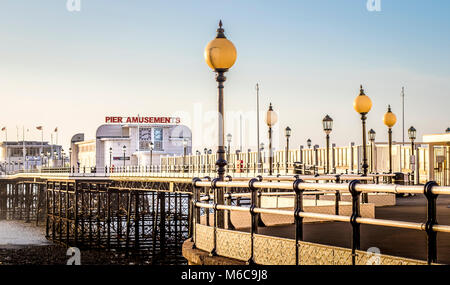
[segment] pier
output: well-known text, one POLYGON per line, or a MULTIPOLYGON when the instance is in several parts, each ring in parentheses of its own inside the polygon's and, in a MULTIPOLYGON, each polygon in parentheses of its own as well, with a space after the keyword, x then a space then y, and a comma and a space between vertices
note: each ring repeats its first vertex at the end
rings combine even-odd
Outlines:
POLYGON ((26 174, 18 175, 13 178, 2 178, 0 184, 0 219, 19 220, 45 226, 46 238, 54 243, 86 249, 111 250, 119 253, 141 255, 145 258, 151 259, 153 264, 182 264, 181 249, 182 242, 189 237, 189 214, 191 179, 166 179, 148 178, 144 179, 83 177, 72 177, 68 175, 26 174))
POLYGON ((222 183, 213 177, 188 177, 186 173, 146 173, 129 171, 110 173, 75 173, 55 169, 40 173, 19 173, 0 178, 0 218, 8 220, 19 220, 45 226, 46 238, 53 243, 85 249, 109 250, 127 255, 139 255, 157 264, 216 264, 217 260, 226 264, 364 264, 372 260, 374 264, 427 264, 450 263, 447 247, 450 243, 446 204, 440 204, 435 201, 449 202, 450 188, 430 181, 424 185, 394 184, 389 174, 371 174, 363 176, 357 174, 309 175, 258 175, 254 177, 235 177, 228 175, 222 183), (419 254, 408 252, 408 247, 390 239, 397 234, 412 241, 405 244, 420 247, 419 254), (395 197, 406 193, 417 195, 412 198, 404 198, 398 206, 395 197), (380 248, 381 253, 368 252, 360 244, 380 248), (223 195, 225 203, 218 203, 218 195, 223 195), (413 204, 408 205, 408 199, 415 199, 413 204), (424 234, 420 240, 417 233, 424 234))

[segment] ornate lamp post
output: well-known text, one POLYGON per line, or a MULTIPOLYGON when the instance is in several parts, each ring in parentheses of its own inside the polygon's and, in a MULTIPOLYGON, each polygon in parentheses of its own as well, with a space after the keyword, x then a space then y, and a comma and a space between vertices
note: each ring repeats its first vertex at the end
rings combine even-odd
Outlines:
POLYGON ((369 97, 365 95, 362 85, 360 87, 360 93, 355 99, 353 103, 353 106, 356 112, 358 112, 361 116, 362 125, 363 143, 363 166, 362 164, 363 172, 363 176, 367 176, 368 167, 367 160, 366 137, 366 124, 367 114, 371 109, 372 105, 372 101, 369 97))
POLYGON ((250 156, 251 150, 252 149, 248 148, 247 155, 247 173, 249 173, 250 169, 250 156))
POLYGON ((183 140, 183 172, 185 172, 186 166, 186 160, 185 162, 186 158, 187 142, 187 140, 183 140))
POLYGON ((41 163, 41 168, 44 167, 44 152, 42 152, 40 153, 41 163))
POLYGON ((273 171, 273 164, 272 135, 272 127, 276 124, 278 117, 276 113, 273 109, 272 105, 270 102, 269 108, 266 114, 266 123, 269 128, 268 135, 269 133, 269 175, 272 175, 273 171))
POLYGON ((201 162, 200 163, 201 153, 199 150, 196 150, 196 157, 197 155, 196 159, 196 163, 197 171, 199 171, 201 162))
POLYGON ((47 153, 47 166, 49 169, 50 166, 50 162, 51 154, 48 150, 47 153))
POLYGON ((59 156, 58 158, 58 153, 55 149, 55 151, 53 151, 52 164, 53 167, 57 167, 58 165, 59 156))
MULTIPOLYGON (((212 149, 208 149, 210 150, 207 150, 208 158, 208 165, 209 163, 209 155, 213 154, 212 153, 212 149)), ((210 173, 211 171, 211 166, 209 169, 210 173)))
MULTIPOLYGON (((414 165, 415 165, 414 155, 415 149, 414 141, 416 138, 416 130, 412 125, 408 130, 408 134, 409 138, 411 141, 411 164, 414 165)), ((411 177, 413 182, 414 182, 414 167, 412 167, 412 173, 411 177)))
POLYGON ((109 170, 111 173, 112 163, 112 147, 110 147, 109 150, 109 170))
POLYGON ((322 122, 323 124, 323 129, 326 134, 326 173, 329 174, 330 167, 329 156, 330 142, 330 138, 329 134, 331 133, 333 124, 333 119, 328 115, 326 115, 323 120, 322 122))
POLYGON ((416 130, 412 125, 408 130, 408 134, 409 138, 411 141, 411 153, 413 157, 414 155, 414 141, 416 138, 416 130))
POLYGON ((150 171, 152 171, 153 160, 152 155, 153 150, 154 146, 153 142, 151 142, 149 143, 150 159, 150 171))
POLYGON ((263 173, 264 172, 263 168, 263 164, 265 159, 264 148, 264 144, 265 143, 261 142, 259 147, 260 155, 259 168, 258 168, 260 173, 263 173))
POLYGON ((286 173, 288 172, 288 168, 289 152, 289 139, 291 135, 291 130, 289 126, 287 128, 286 126, 285 132, 286 142, 286 146, 285 163, 286 173))
POLYGON ((396 121, 396 117, 394 113, 392 113, 390 105, 388 105, 388 110, 384 115, 383 120, 384 124, 388 127, 388 131, 389 151, 389 173, 392 173, 392 127, 395 125, 396 121))
MULTIPOLYGON (((363 176, 367 176, 368 169, 367 156, 366 133, 366 124, 367 114, 371 109, 372 105, 372 101, 369 97, 365 95, 362 85, 360 85, 360 94, 354 99, 353 106, 356 112, 357 112, 361 115, 362 127, 363 143, 362 141, 363 149, 363 162, 362 166, 363 172, 363 176)), ((362 199, 363 203, 368 203, 368 194, 363 192, 362 199)))
MULTIPOLYGON (((224 83, 226 79, 224 75, 235 63, 237 55, 236 49, 232 42, 225 37, 224 30, 222 27, 222 22, 220 20, 216 38, 210 42, 206 46, 204 54, 205 60, 209 67, 216 72, 216 80, 218 83, 218 147, 216 164, 218 167, 217 173, 220 181, 224 180, 225 167, 227 163, 224 157, 224 112, 223 93, 224 83)), ((223 204, 220 200, 218 204, 223 204)), ((224 197, 220 197, 221 201, 224 197)))
POLYGON ((72 169, 72 149, 70 146, 69 151, 69 163, 70 173, 72 169))
POLYGON ((123 149, 123 167, 125 171, 125 167, 126 155, 126 147, 124 144, 123 149))
POLYGON ((226 137, 227 137, 227 141, 228 145, 227 150, 227 160, 229 163, 230 157, 231 146, 230 145, 232 140, 232 136, 229 132, 226 137))
POLYGON ((368 133, 370 144, 371 142, 371 171, 374 172, 374 155, 373 155, 375 147, 374 142, 375 142, 376 132, 372 129, 370 129, 368 133))
POLYGON ((208 171, 207 170, 208 165, 209 167, 209 159, 207 153, 208 155, 208 149, 206 148, 204 148, 204 154, 205 156, 203 160, 204 168, 204 172, 208 171))
MULTIPOLYGON (((224 75, 235 63, 237 56, 236 49, 232 42, 225 37, 224 30, 222 27, 222 21, 220 21, 217 31, 217 35, 215 39, 209 42, 205 49, 204 55, 207 65, 216 72, 216 80, 218 83, 218 145, 216 166, 218 166, 217 172, 219 181, 224 181, 225 167, 227 163, 225 159, 224 140, 224 102, 223 93, 224 83, 226 79, 224 75)), ((217 214, 217 226, 220 228, 224 228, 224 212, 220 210, 217 214)), ((216 197, 216 204, 224 204, 224 189, 218 189, 216 197)))

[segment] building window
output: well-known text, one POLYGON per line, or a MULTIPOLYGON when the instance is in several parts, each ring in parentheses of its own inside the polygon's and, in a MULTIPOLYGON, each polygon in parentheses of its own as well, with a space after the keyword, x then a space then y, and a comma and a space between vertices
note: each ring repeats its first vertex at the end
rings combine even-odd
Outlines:
POLYGON ((152 138, 151 132, 151 128, 142 128, 142 126, 139 130, 139 146, 140 150, 148 150, 149 148, 149 143, 151 142, 152 138))
POLYGON ((157 151, 162 151, 163 149, 163 129, 161 128, 154 128, 154 149, 157 151))

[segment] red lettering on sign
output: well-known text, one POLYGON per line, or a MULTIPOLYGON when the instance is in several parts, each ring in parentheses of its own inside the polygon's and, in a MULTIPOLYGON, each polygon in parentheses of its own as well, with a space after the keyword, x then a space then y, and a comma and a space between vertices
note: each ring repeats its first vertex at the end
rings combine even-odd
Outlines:
POLYGON ((169 124, 173 123, 178 124, 182 121, 179 117, 128 117, 110 116, 106 116, 105 118, 105 122, 108 123, 124 123, 123 119, 126 118, 126 122, 125 123, 152 123, 169 124))

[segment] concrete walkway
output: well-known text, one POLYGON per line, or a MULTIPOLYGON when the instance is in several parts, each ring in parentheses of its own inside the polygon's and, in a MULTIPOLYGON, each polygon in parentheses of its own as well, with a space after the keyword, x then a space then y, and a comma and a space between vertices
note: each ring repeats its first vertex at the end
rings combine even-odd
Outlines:
MULTIPOLYGON (((361 249, 366 250, 371 247, 378 247, 382 254, 405 257, 423 260, 427 259, 427 250, 426 233, 414 230, 402 229, 368 225, 361 225, 361 249)), ((350 248, 351 246, 351 225, 348 223, 334 222, 322 222, 324 223, 304 224, 304 241, 350 248)), ((421 223, 426 221, 426 200, 423 195, 416 196, 397 199, 397 206, 381 207, 376 207, 375 218, 404 221, 417 222, 421 223)), ((289 238, 295 238, 294 225, 281 225, 258 228, 260 234, 289 238)), ((450 264, 450 234, 442 233, 438 233, 438 263, 450 264)), ((438 205, 437 209, 438 223, 445 225, 450 225, 450 196, 438 196, 437 201, 438 205)), ((247 227, 244 231, 250 231, 247 227)))

